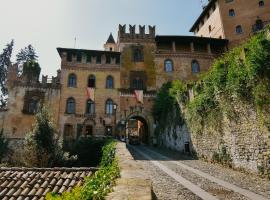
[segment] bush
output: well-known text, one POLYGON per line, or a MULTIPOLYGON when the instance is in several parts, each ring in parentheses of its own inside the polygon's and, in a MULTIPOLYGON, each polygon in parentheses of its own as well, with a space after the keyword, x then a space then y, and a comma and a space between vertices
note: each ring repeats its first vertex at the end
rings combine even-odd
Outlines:
POLYGON ((112 191, 112 187, 116 178, 120 176, 120 170, 117 161, 115 157, 115 148, 116 142, 112 140, 108 140, 102 150, 102 159, 100 163, 100 167, 98 171, 96 171, 94 175, 88 178, 87 177, 83 186, 74 188, 71 192, 66 192, 61 195, 59 195, 52 193, 48 193, 46 196, 46 200, 82 200, 103 199, 108 193, 112 191))

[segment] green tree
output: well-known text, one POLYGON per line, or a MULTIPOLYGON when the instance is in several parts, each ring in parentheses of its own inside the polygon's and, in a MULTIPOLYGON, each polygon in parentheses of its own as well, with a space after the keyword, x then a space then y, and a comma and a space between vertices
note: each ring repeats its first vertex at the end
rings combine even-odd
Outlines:
POLYGON ((8 142, 4 136, 3 129, 1 129, 0 134, 0 163, 1 161, 7 153, 8 151, 8 142))
POLYGON ((11 64, 11 58, 13 49, 14 41, 12 40, 11 42, 7 44, 5 48, 4 47, 3 52, 4 53, 0 54, 0 86, 1 90, 0 95, 0 108, 2 108, 6 106, 7 100, 8 91, 6 81, 7 83, 7 78, 8 68, 11 64))
POLYGON ((69 154, 64 152, 62 149, 62 143, 57 134, 57 131, 54 125, 51 114, 49 112, 46 106, 43 106, 36 115, 36 121, 31 131, 26 135, 25 140, 25 151, 26 155, 24 161, 27 166, 36 167, 50 167, 64 164, 63 162, 67 161, 71 159, 75 159, 75 157, 69 158, 69 154))
POLYGON ((33 61, 37 61, 38 57, 34 48, 31 44, 26 47, 20 50, 20 51, 16 56, 16 62, 20 65, 25 63, 26 62, 33 61))

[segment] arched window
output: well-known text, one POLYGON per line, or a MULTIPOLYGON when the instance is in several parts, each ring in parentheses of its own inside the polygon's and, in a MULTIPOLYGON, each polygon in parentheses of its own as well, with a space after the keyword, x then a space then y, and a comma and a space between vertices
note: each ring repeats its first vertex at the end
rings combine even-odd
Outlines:
POLYGON ((239 25, 235 27, 237 28, 235 29, 237 34, 242 34, 243 32, 242 27, 243 26, 239 25))
POLYGON ((70 74, 68 77, 68 87, 76 87, 77 82, 76 79, 76 75, 74 74, 70 74))
POLYGON ((166 59, 164 63, 165 72, 172 72, 173 70, 173 61, 170 59, 166 59))
POLYGON ((96 80, 94 75, 90 75, 88 79, 88 87, 93 88, 95 88, 96 84, 96 80))
POLYGON ((264 5, 264 1, 259 1, 259 7, 263 7, 264 5))
POLYGON ((74 114, 75 112, 75 99, 71 97, 67 99, 66 109, 66 113, 70 114, 74 114))
POLYGON ((114 87, 114 83, 113 78, 112 76, 108 76, 106 79, 106 88, 111 89, 114 87))
POLYGON ((91 100, 89 99, 87 102, 86 109, 86 113, 89 114, 94 114, 95 112, 95 103, 91 100))
POLYGON ((199 73, 200 71, 200 66, 198 62, 199 61, 193 60, 191 64, 192 69, 192 73, 199 73))
POLYGON ((229 12, 229 16, 233 17, 234 15, 235 17, 235 13, 234 9, 230 9, 229 12))
POLYGON ((105 108, 106 110, 105 109, 106 114, 113 114, 114 105, 112 100, 110 99, 109 98, 106 102, 105 108))
POLYGON ((28 113, 34 114, 35 113, 38 111, 39 103, 39 98, 35 97, 33 97, 29 100, 28 107, 28 113))

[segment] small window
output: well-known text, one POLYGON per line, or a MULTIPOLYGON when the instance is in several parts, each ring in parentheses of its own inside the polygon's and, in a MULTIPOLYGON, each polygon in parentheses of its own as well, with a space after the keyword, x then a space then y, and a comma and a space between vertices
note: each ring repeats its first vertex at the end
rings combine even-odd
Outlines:
POLYGON ((243 26, 240 25, 236 26, 236 33, 238 34, 242 34, 243 32, 242 27, 243 26))
POLYGON ((225 0, 226 3, 229 3, 235 1, 233 0, 225 0))
POLYGON ((106 64, 110 64, 111 62, 111 58, 108 54, 106 57, 106 64))
POLYGON ((75 112, 75 99, 71 97, 67 99, 66 112, 66 113, 70 114, 74 114, 75 112))
POLYGON ((263 7, 264 5, 264 1, 259 1, 259 7, 263 7))
POLYGON ((212 28, 210 24, 208 28, 209 30, 209 34, 212 30, 212 28))
POLYGON ((91 63, 92 61, 91 55, 89 54, 87 54, 86 57, 86 61, 87 63, 91 63))
POLYGON ((110 99, 109 98, 106 102, 105 109, 106 114, 113 114, 114 105, 112 100, 110 99))
POLYGON ((230 9, 229 12, 229 16, 234 17, 235 16, 235 12, 234 9, 230 9))
POLYGON ((90 75, 88 79, 88 87, 92 88, 96 88, 95 87, 96 84, 94 83, 96 83, 95 78, 95 76, 94 75, 90 75))
POLYGON ((81 62, 82 60, 82 54, 83 53, 79 52, 77 54, 77 62, 81 62))
POLYGON ((111 46, 110 49, 111 52, 113 50, 111 46))
POLYGON ((192 73, 194 73, 195 74, 200 72, 200 66, 198 62, 199 61, 193 60, 191 65, 192 69, 192 73))
POLYGON ((86 109, 86 113, 89 114, 94 114, 95 112, 95 103, 91 100, 89 99, 87 102, 86 109))
POLYGON ((101 64, 101 56, 99 55, 97 56, 96 57, 96 64, 101 64))
POLYGON ((70 74, 68 77, 68 87, 76 87, 76 75, 74 74, 70 74))
POLYGON ((108 76, 106 79, 106 88, 109 89, 113 89, 114 86, 113 81, 113 77, 112 76, 108 76))
POLYGON ((168 59, 167 60, 166 59, 164 63, 165 67, 165 72, 172 72, 173 70, 173 64, 172 60, 168 59))
POLYGON ((120 64, 120 56, 116 56, 116 64, 120 64))
POLYGON ((72 62, 72 54, 73 53, 69 52, 67 54, 67 62, 72 62))

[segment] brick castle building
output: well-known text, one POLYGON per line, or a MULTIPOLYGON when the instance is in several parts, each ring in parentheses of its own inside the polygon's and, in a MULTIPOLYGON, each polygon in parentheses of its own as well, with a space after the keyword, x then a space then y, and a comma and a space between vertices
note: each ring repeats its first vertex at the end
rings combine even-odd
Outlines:
POLYGON ((270 18, 270 0, 263 1, 249 0, 250 4, 245 0, 211 0, 193 25, 191 30, 196 36, 176 36, 156 35, 155 26, 149 26, 147 32, 145 26, 139 26, 139 31, 136 31, 136 26, 119 25, 117 41, 110 35, 102 51, 96 50, 61 48, 57 48, 61 61, 61 67, 56 76, 49 80, 47 76, 42 76, 42 80, 34 79, 30 80, 26 77, 18 77, 16 73, 16 66, 10 67, 8 76, 9 98, 7 110, 0 113, 0 124, 9 138, 23 138, 26 132, 30 130, 34 120, 34 115, 41 103, 48 104, 54 117, 59 132, 64 139, 75 139, 82 136, 91 136, 100 137, 110 135, 122 135, 126 133, 126 128, 132 127, 137 129, 143 142, 151 144, 154 133, 154 116, 152 116, 151 110, 156 93, 163 83, 178 79, 182 81, 196 80, 199 74, 208 70, 215 59, 233 46, 237 45, 264 27, 270 18))

